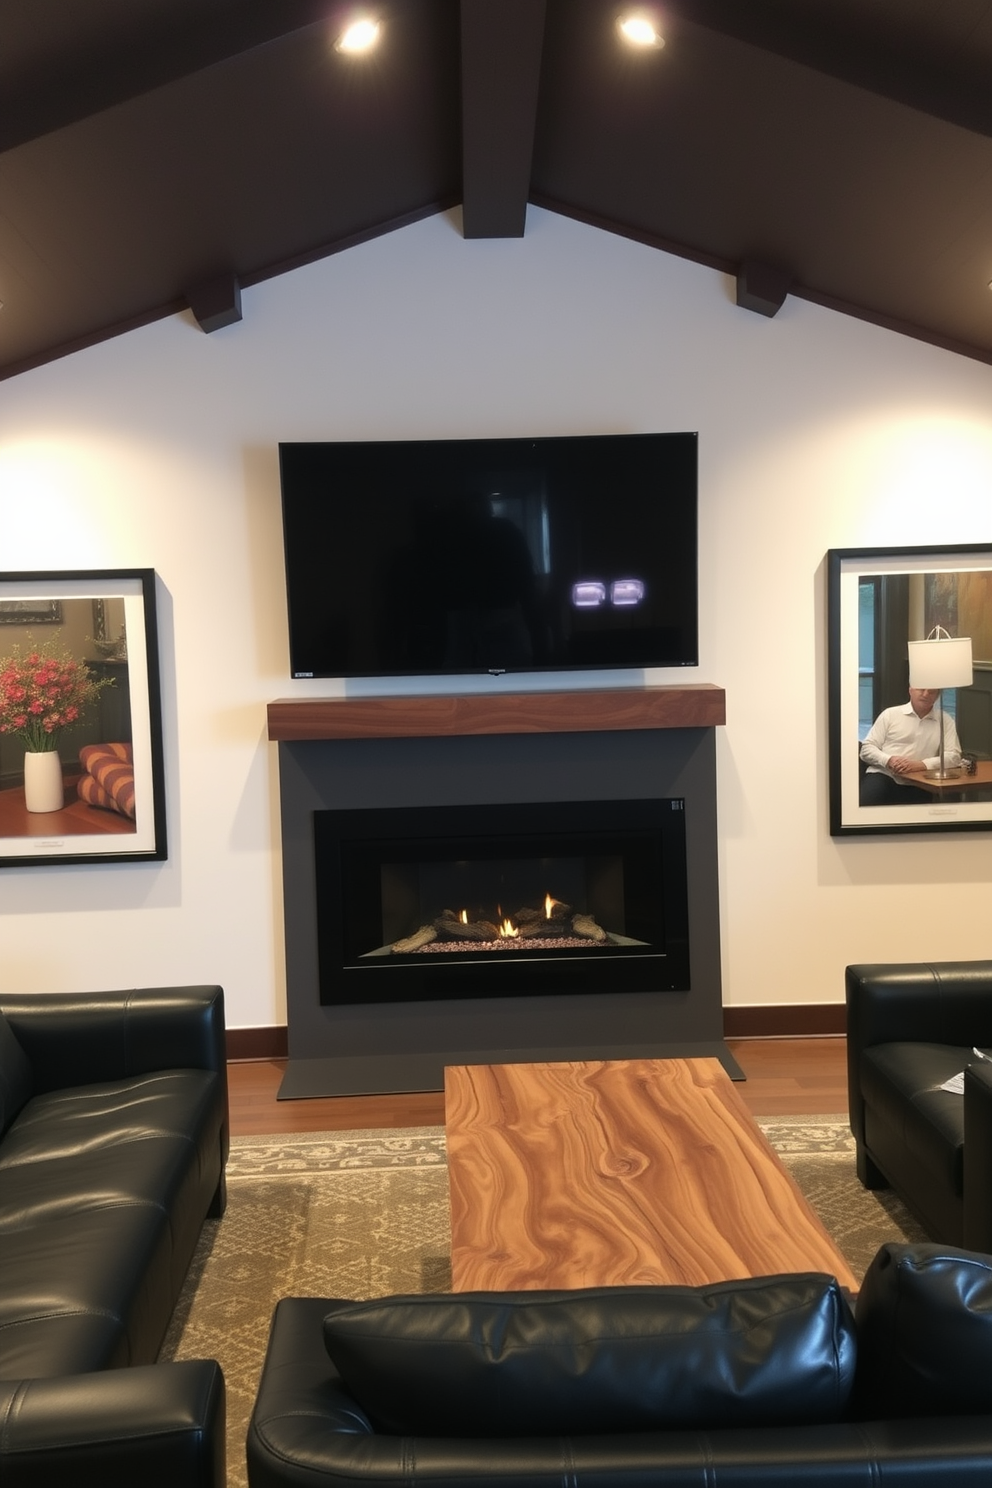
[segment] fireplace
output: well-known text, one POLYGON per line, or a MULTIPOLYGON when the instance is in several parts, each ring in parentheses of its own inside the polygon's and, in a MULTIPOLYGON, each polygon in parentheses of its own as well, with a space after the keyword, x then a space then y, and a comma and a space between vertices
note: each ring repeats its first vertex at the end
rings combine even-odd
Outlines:
POLYGON ((679 798, 518 803, 315 812, 314 839, 320 1001, 325 1004, 365 1004, 482 997, 689 990, 685 801, 679 798))
POLYGON ((557 693, 290 700, 269 704, 269 735, 278 745, 289 1060, 279 1098, 442 1089, 445 1064, 710 1055, 741 1076, 723 1040, 716 779, 716 726, 724 722, 723 690, 703 684, 557 693), (547 895, 568 906, 572 931, 575 913, 588 914, 609 939, 607 944, 494 949, 490 943, 420 954, 390 948, 436 918, 492 923, 493 908, 533 914, 547 895), (506 897, 484 883, 463 889, 441 883, 439 911, 431 876, 463 861, 511 875, 506 897), (336 872, 346 903, 364 877, 371 908, 358 908, 347 933, 324 892, 336 872), (629 839, 659 822, 662 842, 647 850, 629 839), (331 866, 317 863, 323 833, 338 840, 331 866), (556 876, 531 883, 525 872, 546 857, 556 876), (645 898, 663 906, 662 925, 641 915, 645 898), (509 829, 520 842, 496 841, 509 829))

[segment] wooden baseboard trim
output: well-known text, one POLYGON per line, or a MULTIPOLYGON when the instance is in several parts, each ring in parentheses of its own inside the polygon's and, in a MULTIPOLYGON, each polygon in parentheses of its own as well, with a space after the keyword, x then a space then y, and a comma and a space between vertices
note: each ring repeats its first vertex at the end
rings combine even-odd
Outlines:
POLYGON ((284 1026, 274 1026, 226 1030, 226 1048, 228 1061, 278 1059, 288 1056, 288 1029, 284 1026))
POLYGON ((724 1033, 726 1038, 787 1038, 841 1036, 846 1035, 846 1006, 842 1003, 823 1004, 742 1006, 724 1008, 724 1033))

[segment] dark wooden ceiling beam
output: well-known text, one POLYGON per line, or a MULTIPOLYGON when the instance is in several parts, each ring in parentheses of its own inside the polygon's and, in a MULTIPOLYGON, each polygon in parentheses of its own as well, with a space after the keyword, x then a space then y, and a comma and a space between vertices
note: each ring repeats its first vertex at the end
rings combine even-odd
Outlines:
POLYGON ((768 317, 774 317, 782 307, 793 281, 793 276, 777 266, 754 258, 746 258, 740 263, 736 277, 736 302, 738 306, 768 317))
POLYGON ((521 237, 524 232, 536 124, 545 16, 545 0, 461 0, 463 203, 463 231, 466 238, 521 237))
POLYGON ((114 46, 101 45, 98 54, 73 54, 60 65, 49 60, 43 76, 24 76, 11 82, 0 105, 0 154, 112 107, 315 24, 328 24, 328 0, 242 0, 220 12, 209 11, 197 25, 186 24, 174 29, 151 25, 136 36, 132 30, 114 46))
POLYGON ((788 0, 666 0, 666 12, 821 72, 836 79, 980 135, 992 137, 992 90, 980 64, 964 49, 953 66, 890 25, 874 26, 869 10, 857 27, 833 18, 826 22, 788 0))
POLYGON ((189 288, 185 293, 189 307, 202 330, 208 334, 242 320, 241 295, 241 285, 237 276, 229 272, 216 275, 189 288))

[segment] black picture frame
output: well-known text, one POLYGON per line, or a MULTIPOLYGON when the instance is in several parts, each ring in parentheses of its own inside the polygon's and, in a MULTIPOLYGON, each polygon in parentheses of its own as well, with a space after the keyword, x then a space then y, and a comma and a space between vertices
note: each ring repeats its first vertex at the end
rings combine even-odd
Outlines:
POLYGON ((834 549, 827 552, 829 824, 832 837, 992 829, 992 766, 939 787, 927 786, 928 799, 873 806, 861 804, 861 735, 867 718, 908 697, 908 639, 921 639, 938 622, 956 634, 980 633, 973 640, 974 686, 956 689, 953 706, 957 713, 962 748, 983 766, 992 760, 992 542, 975 544, 834 549), (870 700, 863 660, 869 628, 871 641, 870 700))
POLYGON ((147 568, 0 573, 0 603, 7 615, 0 637, 0 664, 14 656, 20 662, 36 648, 52 647, 86 666, 89 677, 101 683, 101 691, 76 720, 60 729, 58 736, 65 798, 62 809, 28 811, 24 787, 24 740, 21 734, 0 733, 0 869, 62 864, 161 861, 168 857, 155 570, 147 568), (113 774, 99 768, 115 748, 123 763, 113 774))

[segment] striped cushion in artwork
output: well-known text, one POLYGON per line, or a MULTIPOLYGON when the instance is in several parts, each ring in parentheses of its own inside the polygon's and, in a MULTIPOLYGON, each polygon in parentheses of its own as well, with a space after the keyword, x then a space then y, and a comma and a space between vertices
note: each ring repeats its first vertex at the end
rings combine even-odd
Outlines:
POLYGON ((85 746, 79 753, 84 772, 78 783, 78 797, 91 805, 116 811, 131 819, 135 819, 135 795, 132 747, 130 743, 110 743, 85 746))

